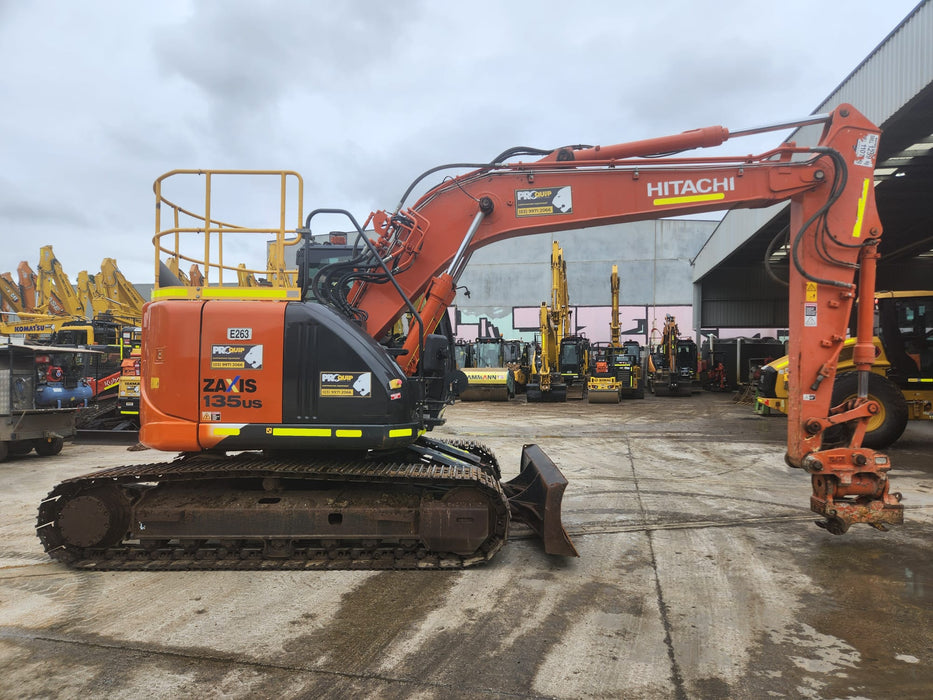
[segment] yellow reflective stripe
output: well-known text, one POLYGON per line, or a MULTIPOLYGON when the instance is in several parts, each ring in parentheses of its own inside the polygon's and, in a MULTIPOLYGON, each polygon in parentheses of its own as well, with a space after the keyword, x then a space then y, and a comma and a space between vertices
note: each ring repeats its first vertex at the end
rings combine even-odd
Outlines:
POLYGON ((166 288, 153 289, 150 296, 153 300, 161 298, 200 298, 199 288, 181 287, 170 287, 166 288))
POLYGON ((275 436, 293 436, 316 437, 331 437, 332 433, 331 429, 315 428, 273 428, 271 433, 275 436))
POLYGON ((152 290, 151 295, 152 299, 181 298, 227 298, 250 299, 298 299, 300 295, 300 290, 292 288, 264 288, 222 287, 167 287, 152 290))
POLYGON ((241 433, 239 428, 223 427, 215 427, 212 431, 213 435, 218 436, 237 436, 241 433))
POLYGON ((721 192, 717 193, 705 194, 687 196, 660 198, 653 199, 653 205, 658 206, 700 202, 721 200, 725 199, 725 194, 721 192))
POLYGON ((204 287, 200 289, 202 298, 232 298, 257 299, 298 298, 300 292, 296 289, 280 288, 263 288, 211 287, 204 287))
POLYGON ((362 430, 350 430, 346 429, 340 430, 339 428, 336 432, 336 437, 341 438, 357 438, 362 437, 362 430))
POLYGON ((859 238, 861 235, 861 231, 863 223, 864 213, 867 201, 869 186, 869 179, 865 178, 863 182, 862 195, 858 201, 857 216, 854 225, 852 234, 854 238, 859 238))
POLYGON ((914 383, 933 383, 933 378, 908 378, 907 382, 914 383))
POLYGON ((390 438, 410 436, 413 434, 413 430, 410 428, 406 429, 393 429, 389 431, 389 436, 390 438))

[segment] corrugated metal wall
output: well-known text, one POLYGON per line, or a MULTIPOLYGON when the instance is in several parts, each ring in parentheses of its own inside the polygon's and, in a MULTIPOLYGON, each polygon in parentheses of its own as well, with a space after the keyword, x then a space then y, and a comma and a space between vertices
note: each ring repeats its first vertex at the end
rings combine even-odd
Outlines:
POLYGON ((706 328, 746 328, 759 326, 777 328, 786 327, 788 315, 788 301, 786 289, 778 286, 758 268, 737 267, 728 269, 728 274, 718 275, 703 287, 703 297, 700 303, 702 326, 706 328))
POLYGON ((829 111, 840 103, 850 103, 881 127, 916 95, 933 81, 933 2, 926 0, 917 7, 842 83, 820 106, 816 111, 821 112, 829 111))
MULTIPOLYGON (((832 93, 813 113, 828 112, 841 103, 850 103, 881 127, 925 88, 933 82, 933 0, 926 0, 915 9, 832 93)), ((694 281, 699 282, 766 223, 788 205, 782 204, 762 210, 737 210, 727 214, 707 244, 694 261, 694 281)), ((799 129, 791 138, 802 145, 814 145, 818 140, 822 127, 816 126, 799 129)))

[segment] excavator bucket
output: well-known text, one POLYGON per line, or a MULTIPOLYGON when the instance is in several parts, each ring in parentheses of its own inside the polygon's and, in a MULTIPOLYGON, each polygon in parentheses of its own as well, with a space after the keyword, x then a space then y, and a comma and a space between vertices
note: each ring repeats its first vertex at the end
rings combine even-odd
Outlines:
POLYGON ((524 445, 522 453, 520 474, 510 481, 503 484, 513 518, 528 525, 542 539, 546 553, 564 556, 580 556, 561 523, 561 505, 563 494, 568 482, 552 460, 536 445, 524 445))

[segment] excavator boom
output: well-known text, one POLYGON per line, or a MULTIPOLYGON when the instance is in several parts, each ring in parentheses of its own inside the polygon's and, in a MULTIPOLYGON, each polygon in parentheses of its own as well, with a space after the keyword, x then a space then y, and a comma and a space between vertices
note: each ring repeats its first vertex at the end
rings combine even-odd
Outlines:
POLYGON ((42 313, 80 317, 85 315, 85 309, 82 308, 80 300, 61 264, 55 256, 51 246, 43 246, 40 250, 40 256, 38 278, 38 306, 42 313))
MULTIPOLYGON (((811 472, 814 490, 812 509, 826 517, 830 531, 844 531, 853 521, 879 525, 900 522, 904 512, 888 486, 888 457, 860 447, 865 422, 877 406, 863 391, 856 407, 847 409, 830 406, 835 363, 842 346, 853 301, 859 292, 854 283, 856 270, 861 270, 860 286, 866 301, 860 308, 870 310, 881 225, 874 200, 873 173, 881 131, 850 105, 843 104, 828 114, 735 133, 741 135, 808 124, 823 123, 822 137, 816 147, 798 147, 790 142, 759 156, 695 158, 673 157, 636 158, 723 143, 730 132, 720 126, 632 144, 581 149, 564 148, 534 162, 494 163, 446 181, 424 194, 410 209, 372 214, 380 259, 405 272, 394 279, 407 298, 426 297, 420 312, 428 328, 438 321, 453 298, 457 282, 473 249, 515 236, 736 208, 759 208, 787 200, 791 206, 790 327, 791 384, 787 462, 811 472), (860 426, 849 445, 823 451, 822 434, 827 428, 851 420, 860 426)), ((396 291, 381 279, 356 283, 348 297, 374 338, 383 338, 403 308, 396 291)), ((871 321, 866 310, 860 319, 856 362, 866 378, 873 358, 871 321)), ((418 364, 418 339, 409 335, 403 356, 409 372, 418 364)))

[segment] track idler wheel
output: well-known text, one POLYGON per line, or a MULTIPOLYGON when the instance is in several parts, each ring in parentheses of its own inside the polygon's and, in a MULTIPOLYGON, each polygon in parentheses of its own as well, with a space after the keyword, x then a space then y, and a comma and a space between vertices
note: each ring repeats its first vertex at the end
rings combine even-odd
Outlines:
POLYGON ((79 493, 67 499, 60 507, 56 521, 63 545, 81 548, 105 548, 119 543, 128 532, 130 520, 130 504, 116 486, 103 486, 79 493))

